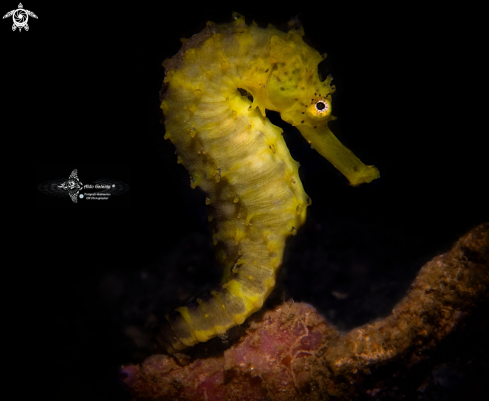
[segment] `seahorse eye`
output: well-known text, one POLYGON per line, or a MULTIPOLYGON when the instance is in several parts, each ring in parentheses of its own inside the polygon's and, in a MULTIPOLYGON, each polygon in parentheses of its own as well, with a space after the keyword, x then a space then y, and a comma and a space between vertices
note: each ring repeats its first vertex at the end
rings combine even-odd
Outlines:
POLYGON ((331 114, 331 105, 329 101, 325 99, 318 99, 320 100, 313 101, 307 108, 307 115, 312 118, 312 119, 317 120, 323 119, 327 117, 331 114))
POLYGON ((316 110, 320 112, 322 112, 328 109, 330 107, 323 100, 319 100, 316 104, 316 110))

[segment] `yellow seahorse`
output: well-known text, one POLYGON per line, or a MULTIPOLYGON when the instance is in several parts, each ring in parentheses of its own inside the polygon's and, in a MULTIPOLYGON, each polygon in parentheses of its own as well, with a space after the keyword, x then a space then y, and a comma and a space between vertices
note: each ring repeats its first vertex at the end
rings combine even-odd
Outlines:
POLYGON ((335 118, 331 115, 331 95, 334 91, 330 75, 322 82, 316 66, 326 57, 304 43, 302 27, 284 33, 270 25, 265 29, 253 24, 248 27, 243 17, 235 13, 233 23, 219 25, 208 23, 203 31, 185 42, 178 54, 163 63, 166 73, 161 97, 166 129, 165 139, 170 139, 177 149, 178 161, 190 172, 191 187, 200 186, 205 192, 217 255, 224 268, 223 284, 210 294, 172 312, 160 328, 158 339, 170 354, 226 332, 231 327, 243 323, 248 316, 260 309, 274 286, 278 270, 281 265, 287 237, 295 234, 306 218, 306 209, 310 201, 304 190, 298 174, 298 164, 291 156, 282 136, 282 129, 273 125, 266 117, 266 109, 278 111, 284 121, 296 127, 310 144, 345 176, 353 186, 370 182, 380 176, 375 166, 366 166, 336 139, 327 124, 335 118))

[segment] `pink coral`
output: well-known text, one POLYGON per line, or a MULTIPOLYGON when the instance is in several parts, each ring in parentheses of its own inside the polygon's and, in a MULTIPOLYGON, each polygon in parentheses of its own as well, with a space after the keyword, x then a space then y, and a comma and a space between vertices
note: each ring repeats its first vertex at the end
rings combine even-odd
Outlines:
POLYGON ((267 398, 272 394, 274 399, 286 399, 279 394, 294 394, 296 388, 300 388, 309 381, 308 360, 321 347, 323 339, 328 331, 334 331, 312 306, 302 303, 285 303, 274 310, 266 312, 259 323, 252 322, 245 337, 237 344, 226 351, 222 357, 201 360, 185 365, 186 358, 155 355, 149 358, 141 366, 130 366, 123 368, 126 384, 138 394, 138 399, 156 399, 152 396, 158 394, 157 399, 166 399, 213 400, 228 400, 230 396, 242 400, 254 400, 267 398), (232 388, 232 392, 226 391, 232 388))

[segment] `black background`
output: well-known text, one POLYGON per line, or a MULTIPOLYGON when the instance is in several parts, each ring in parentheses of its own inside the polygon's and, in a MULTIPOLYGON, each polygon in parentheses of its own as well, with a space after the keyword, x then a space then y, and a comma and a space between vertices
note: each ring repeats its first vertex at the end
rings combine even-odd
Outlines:
MULTIPOLYGON (((326 65, 337 88, 332 111, 339 118, 331 126, 336 136, 364 162, 379 167, 382 179, 356 188, 348 187, 347 180, 308 146, 298 132, 271 115, 274 124, 281 125, 292 156, 301 163, 300 174, 306 191, 313 201, 306 224, 288 246, 277 296, 311 303, 340 328, 346 330, 387 314, 402 297, 423 263, 446 250, 461 234, 488 219, 486 193, 488 168, 484 126, 480 124, 482 83, 478 77, 478 9, 416 9, 408 3, 384 8, 368 2, 352 5, 323 2, 265 9, 256 4, 215 8, 208 4, 136 3, 123 7, 29 3, 23 5, 38 15, 39 19, 29 19, 30 31, 11 32, 11 20, 3 20, 0 29, 8 105, 3 131, 14 137, 35 169, 35 217, 29 221, 33 261, 18 269, 24 294, 15 315, 27 325, 28 349, 43 366, 39 394, 49 394, 51 399, 90 400, 127 400, 118 380, 119 365, 140 362, 150 351, 146 331, 162 311, 212 284, 218 277, 205 221, 204 195, 189 188, 188 174, 176 162, 171 143, 163 140, 158 94, 165 73, 160 62, 178 52, 180 39, 201 31, 208 19, 217 23, 230 22, 234 10, 265 27, 269 22, 279 26, 297 15, 302 22, 308 42, 328 57, 326 65), (43 180, 67 176, 76 167, 82 183, 105 176, 130 183, 130 207, 77 208, 68 198, 41 199, 36 187, 43 180)), ((432 392, 442 399, 451 399, 468 387, 480 392, 487 371, 477 371, 444 384, 432 384, 432 392)), ((26 176, 17 159, 13 174, 26 176)))

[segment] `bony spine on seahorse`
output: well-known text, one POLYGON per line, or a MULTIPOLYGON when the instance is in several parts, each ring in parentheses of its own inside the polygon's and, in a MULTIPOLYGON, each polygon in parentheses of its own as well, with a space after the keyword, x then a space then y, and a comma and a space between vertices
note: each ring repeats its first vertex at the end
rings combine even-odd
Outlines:
POLYGON ((304 190, 298 174, 298 163, 293 160, 283 139, 281 129, 273 125, 266 117, 265 109, 278 111, 284 121, 296 127, 310 144, 336 167, 354 186, 372 181, 380 176, 375 166, 366 166, 338 141, 326 125, 334 118, 331 114, 331 95, 334 90, 329 75, 323 82, 318 75, 317 66, 325 57, 304 43, 302 27, 285 33, 269 26, 265 29, 255 25, 247 26, 242 16, 234 14, 235 22, 218 26, 209 22, 204 30, 187 41, 176 56, 164 62, 166 72, 161 107, 165 117, 166 137, 175 145, 179 162, 190 172, 191 187, 200 186, 205 192, 217 255, 224 268, 222 285, 206 297, 179 308, 166 317, 157 337, 168 352, 172 353, 224 333, 231 327, 243 323, 248 316, 260 309, 275 284, 276 275, 281 264, 286 240, 304 223, 309 199, 304 190), (252 101, 241 93, 252 95, 252 101))

